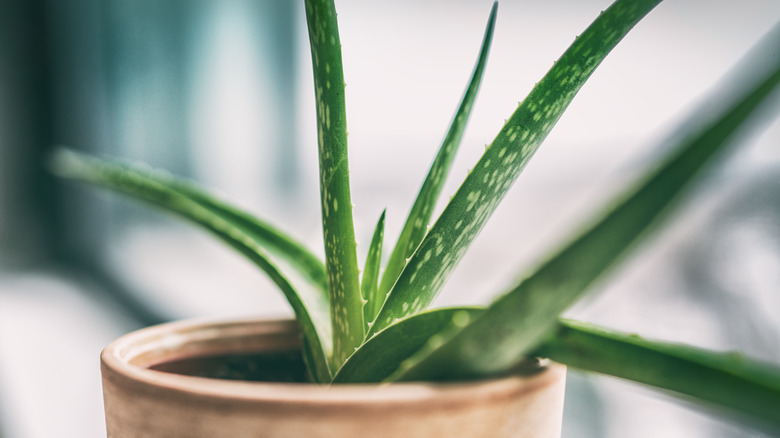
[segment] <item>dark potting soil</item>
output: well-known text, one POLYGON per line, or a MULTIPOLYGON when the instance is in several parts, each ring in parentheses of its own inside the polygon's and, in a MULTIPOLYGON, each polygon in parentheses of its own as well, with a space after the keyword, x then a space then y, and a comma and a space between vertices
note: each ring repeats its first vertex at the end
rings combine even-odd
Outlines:
POLYGON ((190 358, 161 363, 150 367, 150 369, 165 372, 200 377, 231 380, 275 382, 308 382, 307 373, 300 350, 269 352, 250 354, 237 354, 190 358))

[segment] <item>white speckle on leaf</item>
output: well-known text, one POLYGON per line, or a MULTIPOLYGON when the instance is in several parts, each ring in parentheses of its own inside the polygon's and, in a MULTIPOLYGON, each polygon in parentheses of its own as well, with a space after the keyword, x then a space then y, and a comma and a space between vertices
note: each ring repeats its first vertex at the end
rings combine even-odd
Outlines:
POLYGON ((453 324, 458 327, 464 327, 469 324, 471 318, 468 312, 461 310, 453 314, 452 321, 453 324))
POLYGON ((426 345, 428 347, 432 349, 435 349, 439 347, 444 344, 444 338, 440 335, 433 335, 428 341, 426 345))

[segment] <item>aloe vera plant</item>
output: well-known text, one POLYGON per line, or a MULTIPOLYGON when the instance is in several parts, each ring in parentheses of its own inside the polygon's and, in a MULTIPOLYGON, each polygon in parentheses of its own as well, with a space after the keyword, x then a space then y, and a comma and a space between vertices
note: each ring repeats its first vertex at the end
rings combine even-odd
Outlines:
POLYGON ((585 82, 610 51, 661 0, 617 0, 579 36, 513 112, 436 220, 432 217, 479 88, 493 33, 497 8, 492 9, 475 70, 445 138, 413 204, 398 239, 388 252, 384 240, 385 212, 381 214, 360 271, 355 237, 348 165, 344 79, 336 10, 332 0, 305 0, 315 86, 324 262, 275 227, 210 195, 195 186, 160 171, 93 158, 66 150, 56 152, 51 163, 56 174, 108 187, 146 201, 195 222, 249 258, 273 280, 287 298, 302 328, 305 360, 313 382, 325 384, 411 380, 461 380, 488 377, 514 371, 521 364, 534 364, 527 358, 544 357, 577 368, 630 379, 733 410, 763 428, 780 431, 780 370, 736 355, 656 342, 561 318, 562 313, 592 288, 593 282, 614 268, 638 242, 653 232, 696 179, 732 146, 734 137, 751 121, 780 81, 780 41, 770 41, 775 56, 750 83, 735 84, 739 94, 723 93, 724 109, 704 122, 694 119, 683 123, 689 134, 664 147, 670 153, 620 195, 583 231, 576 234, 486 307, 428 309, 468 247, 585 82))

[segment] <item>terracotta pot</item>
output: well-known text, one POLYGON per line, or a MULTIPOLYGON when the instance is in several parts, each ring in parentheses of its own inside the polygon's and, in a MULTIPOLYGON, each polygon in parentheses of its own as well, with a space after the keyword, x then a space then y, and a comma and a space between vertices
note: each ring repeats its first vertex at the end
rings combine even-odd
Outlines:
MULTIPOLYGON (((516 376, 472 383, 442 384, 410 383, 386 385, 341 385, 327 388, 311 384, 245 381, 198 377, 150 369, 186 363, 188 359, 238 354, 286 352, 295 351, 300 342, 297 326, 293 321, 236 321, 217 323, 179 322, 144 329, 127 335, 111 343, 100 356, 108 437, 189 437, 297 437, 404 437, 492 437, 559 437, 563 403, 565 367, 553 364, 532 376, 516 376)), ((290 368, 299 367, 292 360, 290 368)))

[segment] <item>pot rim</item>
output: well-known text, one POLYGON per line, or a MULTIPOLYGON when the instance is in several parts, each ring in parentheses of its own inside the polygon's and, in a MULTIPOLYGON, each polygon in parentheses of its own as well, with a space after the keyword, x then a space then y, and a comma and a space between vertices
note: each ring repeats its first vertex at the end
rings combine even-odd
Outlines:
POLYGON ((429 382, 400 382, 389 384, 352 384, 320 385, 311 383, 255 382, 217 379, 183 375, 148 369, 157 363, 181 358, 202 356, 206 353, 197 354, 198 346, 209 345, 213 347, 219 340, 232 339, 235 343, 221 352, 256 352, 263 349, 251 343, 254 338, 279 336, 279 345, 296 346, 300 343, 298 324, 292 319, 259 319, 254 318, 225 320, 195 319, 172 322, 149 327, 129 333, 110 343, 101 353, 101 367, 103 378, 129 381, 142 391, 171 391, 198 398, 243 400, 253 403, 280 403, 344 405, 365 405, 410 402, 444 397, 454 403, 458 400, 473 402, 475 397, 494 398, 535 391, 555 383, 565 376, 566 366, 551 363, 543 367, 541 371, 527 375, 516 375, 476 381, 439 383, 429 382))

